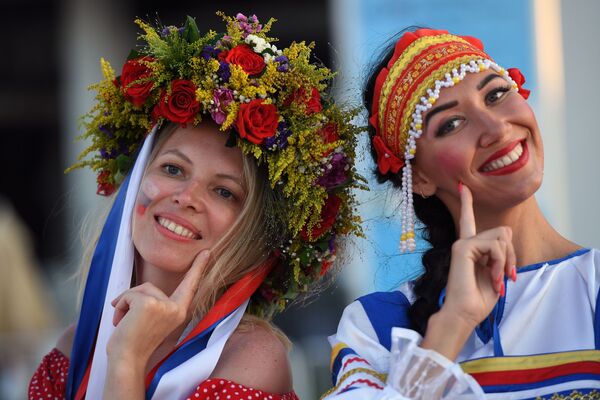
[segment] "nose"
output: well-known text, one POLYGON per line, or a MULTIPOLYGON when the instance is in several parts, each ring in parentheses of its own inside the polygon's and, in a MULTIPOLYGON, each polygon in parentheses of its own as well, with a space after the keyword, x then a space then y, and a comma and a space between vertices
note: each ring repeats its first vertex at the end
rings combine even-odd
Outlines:
POLYGON ((191 180, 186 182, 182 182, 182 185, 173 193, 172 198, 173 202, 184 208, 190 209, 200 213, 205 207, 205 202, 202 187, 199 181, 191 180))
POLYGON ((480 124, 480 133, 479 143, 481 147, 488 147, 502 140, 510 131, 510 124, 503 116, 498 114, 495 110, 486 109, 478 113, 476 118, 478 123, 480 124))

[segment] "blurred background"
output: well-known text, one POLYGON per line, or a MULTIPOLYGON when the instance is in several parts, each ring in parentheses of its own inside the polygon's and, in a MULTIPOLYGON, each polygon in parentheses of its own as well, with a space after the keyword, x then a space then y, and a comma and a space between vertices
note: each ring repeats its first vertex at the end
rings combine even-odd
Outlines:
MULTIPOLYGON (((411 25, 431 27, 480 38, 491 56, 503 67, 519 67, 527 78, 526 87, 533 91, 529 101, 536 113, 545 141, 545 180, 537 198, 549 219, 563 234, 584 246, 600 248, 599 224, 600 131, 596 114, 600 108, 600 80, 597 75, 600 0, 452 0, 387 0, 221 1, 212 5, 183 0, 167 4, 154 0, 2 0, 5 57, 0 65, 0 269, 0 399, 25 399, 28 381, 38 362, 53 346, 63 327, 75 319, 77 282, 74 278, 82 255, 80 233, 82 220, 93 220, 107 200, 95 194, 95 176, 87 170, 63 174, 85 145, 74 141, 78 134, 78 117, 89 109, 93 95, 84 88, 101 79, 99 60, 103 56, 119 69, 136 40, 135 16, 169 25, 179 25, 187 14, 195 17, 201 31, 222 27, 215 12, 256 14, 263 23, 271 16, 279 20, 271 31, 284 47, 294 40, 316 41, 315 56, 328 66, 340 71, 334 89, 340 100, 356 106, 360 102, 361 87, 371 65, 394 34, 411 25)), ((375 290, 391 290, 420 273, 419 258, 425 245, 420 241, 415 255, 398 255, 397 247, 399 232, 396 196, 385 187, 372 183, 370 192, 359 194, 367 238, 352 242, 337 280, 323 295, 305 307, 294 306, 275 321, 295 343, 291 354, 296 391, 302 399, 317 399, 329 386, 327 335, 334 333, 344 305, 359 296, 375 290)), ((362 174, 371 180, 373 165, 369 156, 358 159, 362 174)))

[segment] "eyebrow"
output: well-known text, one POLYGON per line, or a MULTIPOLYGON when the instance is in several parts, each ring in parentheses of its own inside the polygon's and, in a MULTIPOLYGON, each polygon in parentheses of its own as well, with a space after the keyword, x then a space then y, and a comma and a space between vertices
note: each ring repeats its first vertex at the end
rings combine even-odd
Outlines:
POLYGON ((501 76, 495 73, 493 73, 488 75, 483 79, 481 81, 477 86, 477 90, 482 90, 488 83, 494 79, 498 78, 502 78, 501 76))
POLYGON ((452 102, 445 103, 434 108, 430 109, 425 117, 425 120, 424 125, 427 126, 428 122, 435 114, 448 109, 454 107, 458 105, 458 101, 450 101, 452 102))
MULTIPOLYGON (((425 117, 425 125, 427 125, 429 120, 437 113, 448 109, 456 106, 459 103, 456 101, 450 101, 452 102, 445 103, 434 108, 430 109, 425 117)), ((488 75, 480 81, 477 86, 477 90, 481 90, 491 81, 497 78, 502 78, 500 75, 493 73, 488 75)))
POLYGON ((173 154, 181 158, 185 161, 191 164, 193 164, 191 160, 183 153, 179 150, 177 149, 168 149, 170 150, 166 150, 163 154, 173 154))
POLYGON ((245 190, 245 187, 240 178, 236 176, 222 173, 217 173, 216 176, 223 179, 227 179, 232 181, 236 183, 245 190))

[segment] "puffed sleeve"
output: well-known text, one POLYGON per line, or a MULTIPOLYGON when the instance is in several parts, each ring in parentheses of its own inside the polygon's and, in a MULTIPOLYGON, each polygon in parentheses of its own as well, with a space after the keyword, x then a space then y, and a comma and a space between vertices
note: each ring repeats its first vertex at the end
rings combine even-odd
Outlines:
POLYGON ((419 347, 421 338, 418 333, 408 328, 410 324, 407 313, 410 303, 400 291, 388 293, 375 293, 361 298, 349 305, 345 310, 340 321, 337 333, 328 339, 333 347, 331 362, 333 388, 322 397, 327 400, 393 400, 416 399, 482 399, 484 395, 482 390, 472 377, 462 371, 459 365, 445 358, 437 352, 419 347))
POLYGON ((275 394, 245 386, 229 380, 217 378, 212 378, 202 382, 197 386, 195 391, 186 400, 212 400, 216 399, 239 400, 300 400, 294 392, 284 394, 275 394))
POLYGON ((41 360, 42 361, 34 373, 30 381, 28 393, 29 400, 37 400, 41 399, 48 400, 65 399, 67 377, 69 366, 69 359, 61 352, 55 348, 41 360))

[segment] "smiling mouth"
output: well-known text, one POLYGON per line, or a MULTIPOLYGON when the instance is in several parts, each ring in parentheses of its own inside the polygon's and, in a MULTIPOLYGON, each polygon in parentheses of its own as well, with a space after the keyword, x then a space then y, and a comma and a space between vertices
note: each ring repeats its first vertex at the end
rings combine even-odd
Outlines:
POLYGON ((491 161, 489 158, 479 169, 480 172, 488 174, 497 175, 514 172, 525 164, 528 158, 527 146, 524 139, 523 141, 516 142, 513 147, 499 152, 504 154, 493 155, 491 161))
POLYGON ((158 216, 160 217, 155 218, 159 225, 163 227, 169 231, 183 238, 197 240, 202 239, 201 235, 197 234, 182 226, 166 218, 158 216))

